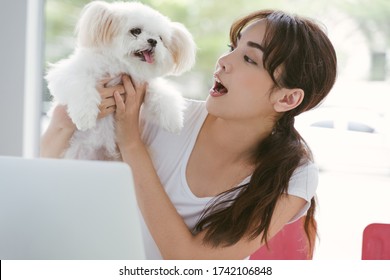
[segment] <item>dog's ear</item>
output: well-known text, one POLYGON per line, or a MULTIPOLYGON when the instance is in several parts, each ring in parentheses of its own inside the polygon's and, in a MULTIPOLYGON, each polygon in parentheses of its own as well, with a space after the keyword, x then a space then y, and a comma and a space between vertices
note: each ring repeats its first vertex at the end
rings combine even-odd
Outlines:
POLYGON ((76 29, 77 38, 79 46, 88 47, 96 47, 107 44, 111 42, 112 38, 117 32, 117 24, 115 24, 113 14, 108 3, 101 1, 93 1, 85 6, 82 11, 81 16, 78 22, 76 29))
POLYGON ((181 23, 175 22, 171 22, 173 30, 171 41, 168 47, 170 50, 173 56, 175 64, 176 65, 172 73, 174 75, 178 75, 188 70, 195 64, 196 54, 196 46, 192 36, 188 30, 181 23))

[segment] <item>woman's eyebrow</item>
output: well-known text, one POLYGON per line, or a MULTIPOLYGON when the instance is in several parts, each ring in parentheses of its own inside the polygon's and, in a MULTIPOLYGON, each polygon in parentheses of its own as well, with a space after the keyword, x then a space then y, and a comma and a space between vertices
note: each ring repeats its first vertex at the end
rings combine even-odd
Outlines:
MULTIPOLYGON (((259 49, 260 51, 264 52, 264 47, 263 47, 259 44, 252 41, 248 41, 247 44, 247 46, 259 49)), ((237 37, 237 41, 239 41, 240 40, 242 36, 241 32, 239 33, 238 33, 237 37)))
POLYGON ((259 44, 251 41, 248 41, 247 44, 247 46, 259 49, 260 51, 264 52, 264 48, 259 44))

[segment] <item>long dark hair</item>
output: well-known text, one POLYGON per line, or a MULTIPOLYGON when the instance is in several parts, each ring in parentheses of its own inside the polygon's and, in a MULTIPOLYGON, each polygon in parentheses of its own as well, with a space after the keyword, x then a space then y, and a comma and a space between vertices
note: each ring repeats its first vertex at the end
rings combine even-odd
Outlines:
MULTIPOLYGON (((323 101, 333 86, 336 78, 337 62, 335 51, 329 39, 319 25, 310 19, 287 14, 281 11, 263 10, 251 14, 234 22, 230 30, 230 41, 235 46, 242 30, 249 24, 261 19, 266 21, 266 30, 262 46, 264 47, 263 62, 265 68, 272 78, 274 83, 274 89, 281 88, 301 88, 304 92, 304 98, 301 104, 292 110, 284 113, 277 121, 271 134, 259 143, 253 155, 255 169, 248 184, 232 189, 217 196, 204 212, 194 229, 195 233, 207 228, 204 241, 214 246, 227 246, 237 243, 243 236, 253 239, 262 234, 262 241, 267 242, 271 219, 278 199, 287 191, 290 179, 294 171, 301 165, 313 161, 311 151, 294 126, 294 117, 299 114, 315 107, 323 101)), ((308 238, 310 251, 314 248, 317 229, 314 217, 316 202, 312 197, 310 207, 306 214, 304 228, 308 238)))

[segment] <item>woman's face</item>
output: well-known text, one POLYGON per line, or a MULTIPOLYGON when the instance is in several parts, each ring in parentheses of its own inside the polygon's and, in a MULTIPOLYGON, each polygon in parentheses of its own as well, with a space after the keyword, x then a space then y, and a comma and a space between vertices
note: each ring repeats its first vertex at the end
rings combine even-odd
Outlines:
POLYGON ((274 84, 269 74, 263 67, 263 51, 262 42, 264 37, 266 25, 265 20, 259 20, 249 25, 241 32, 241 36, 238 39, 236 45, 232 47, 230 52, 220 57, 217 62, 216 70, 214 74, 215 80, 214 86, 210 90, 210 94, 207 99, 206 107, 210 114, 227 120, 246 120, 253 119, 256 121, 260 119, 274 119, 276 115, 273 105, 272 94, 269 93, 274 84))

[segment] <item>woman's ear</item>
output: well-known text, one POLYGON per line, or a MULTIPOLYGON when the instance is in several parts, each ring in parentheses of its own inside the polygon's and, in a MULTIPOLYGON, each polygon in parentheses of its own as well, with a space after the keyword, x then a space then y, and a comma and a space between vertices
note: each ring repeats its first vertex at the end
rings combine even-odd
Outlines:
POLYGON ((278 94, 278 98, 274 104, 274 107, 275 111, 280 112, 284 112, 289 111, 295 108, 300 105, 303 100, 304 96, 304 92, 303 90, 298 88, 294 89, 287 89, 283 88, 278 94))

